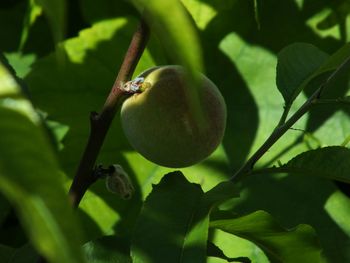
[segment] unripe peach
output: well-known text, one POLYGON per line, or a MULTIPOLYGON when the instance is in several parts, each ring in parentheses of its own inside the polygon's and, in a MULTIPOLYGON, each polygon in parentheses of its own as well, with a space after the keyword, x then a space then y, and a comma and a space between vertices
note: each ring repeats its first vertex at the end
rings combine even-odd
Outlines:
POLYGON ((200 74, 198 91, 200 111, 203 115, 204 125, 199 123, 195 118, 187 99, 185 89, 189 88, 186 81, 186 71, 180 66, 171 65, 167 66, 155 67, 143 72, 139 77, 144 78, 143 87, 146 87, 144 91, 133 95, 124 102, 121 109, 121 117, 123 130, 131 145, 142 155, 147 159, 159 165, 176 168, 189 166, 197 163, 210 155, 217 147, 220 143, 223 137, 226 123, 226 106, 223 98, 215 84, 202 74, 200 74))

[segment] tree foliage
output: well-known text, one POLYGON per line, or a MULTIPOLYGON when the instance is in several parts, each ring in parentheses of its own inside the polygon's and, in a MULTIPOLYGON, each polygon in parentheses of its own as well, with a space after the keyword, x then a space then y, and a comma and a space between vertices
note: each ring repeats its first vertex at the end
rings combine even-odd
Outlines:
MULTIPOLYGON (((0 4, 0 90, 0 257, 5 262, 36 262, 40 256, 51 262, 259 262, 350 262, 350 209, 349 164, 350 112, 349 93, 350 59, 348 1, 284 0, 236 0, 218 1, 198 0, 142 1, 83 0, 79 1, 55 0, 4 0, 0 4), (101 110, 121 66, 138 23, 143 18, 150 27, 150 38, 133 76, 155 65, 181 64, 190 71, 189 83, 196 85, 195 71, 202 71, 218 86, 227 104, 227 126, 222 144, 209 158, 193 166, 176 171, 150 162, 134 151, 124 136, 117 111, 95 165, 120 164, 128 174, 135 190, 131 200, 125 200, 107 191, 104 180, 99 180, 87 190, 77 211, 72 210, 68 193, 90 133, 89 113, 101 110)), ((196 88, 186 90, 191 109, 196 116, 200 116, 196 88)))

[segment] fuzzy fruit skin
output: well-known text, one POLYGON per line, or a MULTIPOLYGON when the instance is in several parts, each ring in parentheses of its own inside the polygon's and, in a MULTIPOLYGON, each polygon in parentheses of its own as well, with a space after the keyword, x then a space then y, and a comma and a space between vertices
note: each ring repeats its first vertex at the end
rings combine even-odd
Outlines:
POLYGON ((224 134, 226 123, 226 107, 224 99, 215 84, 202 74, 200 74, 200 80, 199 95, 200 103, 206 124, 201 126, 194 119, 190 112, 187 104, 185 92, 185 71, 181 66, 173 65, 151 68, 143 73, 138 77, 144 77, 147 88, 141 93, 132 95, 123 104, 121 110, 121 117, 123 130, 131 145, 136 150, 147 159, 159 165, 175 168, 187 167, 197 163, 210 155, 217 147, 220 143, 224 134))

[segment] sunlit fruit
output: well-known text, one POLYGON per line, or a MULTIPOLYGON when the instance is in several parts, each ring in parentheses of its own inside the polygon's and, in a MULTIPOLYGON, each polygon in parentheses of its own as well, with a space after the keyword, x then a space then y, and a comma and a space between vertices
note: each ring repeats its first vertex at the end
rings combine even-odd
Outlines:
POLYGON ((137 93, 126 99, 121 108, 121 117, 123 129, 126 136, 133 148, 147 159, 159 165, 176 168, 190 166, 201 161, 210 155, 220 143, 224 134, 226 122, 226 106, 223 98, 215 84, 202 74, 200 74, 198 91, 199 105, 202 119, 198 121, 198 115, 194 115, 185 88, 195 88, 188 86, 186 71, 180 66, 170 65, 151 68, 138 76, 136 84, 141 85, 144 89, 141 93, 137 93))

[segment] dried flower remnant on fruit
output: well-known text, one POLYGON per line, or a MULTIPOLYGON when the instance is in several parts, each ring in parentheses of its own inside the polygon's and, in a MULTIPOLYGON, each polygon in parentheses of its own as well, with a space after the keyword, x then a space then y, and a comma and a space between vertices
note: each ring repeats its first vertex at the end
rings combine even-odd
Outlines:
POLYGON ((123 199, 127 200, 131 198, 134 192, 134 188, 130 179, 128 175, 123 168, 119 165, 112 165, 111 168, 112 173, 110 174, 106 177, 106 186, 109 191, 120 196, 123 199))
POLYGON ((123 90, 127 92, 132 94, 136 93, 140 93, 147 88, 148 84, 144 82, 144 78, 142 77, 138 77, 133 80, 129 81, 123 85, 123 90))

